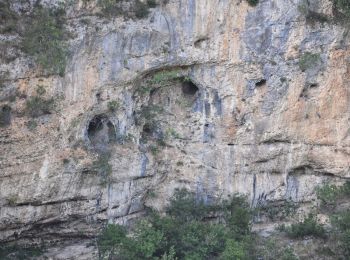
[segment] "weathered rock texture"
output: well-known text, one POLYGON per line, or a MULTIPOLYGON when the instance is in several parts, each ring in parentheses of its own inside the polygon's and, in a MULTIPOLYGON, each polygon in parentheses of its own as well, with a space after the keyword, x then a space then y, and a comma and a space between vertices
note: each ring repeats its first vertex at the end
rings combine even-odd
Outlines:
MULTIPOLYGON (((84 13, 81 2, 68 11, 69 27, 75 37, 70 42, 71 57, 64 76, 41 77, 27 57, 21 56, 9 63, 1 65, 1 70, 9 72, 5 86, 1 91, 1 105, 11 105, 11 124, 0 129, 0 241, 26 240, 30 241, 65 242, 71 246, 57 252, 56 257, 66 258, 90 250, 83 244, 92 241, 105 221, 123 223, 142 214, 145 206, 162 209, 176 187, 185 187, 209 202, 236 192, 247 194, 252 205, 288 199, 307 204, 313 200, 315 187, 324 182, 337 182, 350 177, 350 79, 349 42, 346 26, 332 23, 309 23, 297 7, 303 2, 296 0, 263 0, 255 7, 250 7, 244 0, 173 0, 152 10, 148 18, 139 20, 119 18, 107 19, 84 13), (38 85, 46 86, 46 97, 54 97, 57 101, 56 112, 36 118, 36 130, 29 130, 27 126, 32 119, 25 115, 25 96, 33 96, 38 85), (319 54, 319 63, 303 71, 299 67, 299 61, 305 52, 319 54), (152 79, 153 75, 166 74, 163 70, 176 72, 180 79, 171 79, 163 86, 152 79), (15 92, 21 94, 11 103, 4 98, 15 92), (118 107, 114 110, 107 107, 111 101, 117 101, 118 107), (82 18, 90 21, 82 24, 82 18)), ((331 1, 311 1, 312 8, 318 12, 333 15, 331 1)))

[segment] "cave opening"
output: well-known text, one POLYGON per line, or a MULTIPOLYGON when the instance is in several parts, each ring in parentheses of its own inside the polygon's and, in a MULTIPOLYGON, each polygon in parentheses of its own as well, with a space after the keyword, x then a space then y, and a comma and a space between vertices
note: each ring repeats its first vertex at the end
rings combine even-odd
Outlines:
POLYGON ((116 141, 116 130, 114 125, 113 124, 106 115, 96 115, 89 123, 87 129, 87 134, 90 141, 94 148, 98 149, 99 150, 104 150, 107 148, 108 144, 110 144, 116 141))
POLYGON ((182 90, 183 94, 191 96, 194 96, 199 90, 199 89, 192 81, 188 80, 184 80, 182 83, 182 90))
POLYGON ((267 84, 265 83, 267 82, 266 79, 262 79, 257 82, 255 84, 256 87, 261 87, 267 84))
POLYGON ((11 107, 7 105, 5 105, 0 108, 0 127, 4 127, 10 125, 11 123, 11 107))

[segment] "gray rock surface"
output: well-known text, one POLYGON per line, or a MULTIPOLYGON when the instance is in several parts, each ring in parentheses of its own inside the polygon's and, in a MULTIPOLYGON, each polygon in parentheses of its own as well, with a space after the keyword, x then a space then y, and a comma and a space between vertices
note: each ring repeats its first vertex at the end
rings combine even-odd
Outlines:
MULTIPOLYGON (((42 240, 60 244, 47 254, 55 259, 90 259, 96 248, 89 245, 105 222, 126 224, 144 213, 145 206, 162 210, 176 187, 185 187, 209 202, 239 192, 247 195, 252 206, 269 201, 291 199, 304 205, 315 200, 315 187, 326 182, 338 182, 350 177, 350 127, 349 40, 342 25, 330 23, 309 23, 297 7, 304 1, 294 0, 263 0, 255 7, 251 7, 243 0, 175 0, 153 9, 146 19, 135 20, 119 17, 111 19, 85 14, 80 3, 72 7, 68 14, 68 28, 75 36, 70 41, 71 56, 64 77, 40 75, 30 59, 20 54, 13 62, 0 64, 0 70, 9 72, 5 87, 0 90, 0 97, 16 92, 31 97, 39 84, 45 86, 47 97, 58 99, 56 112, 35 119, 37 126, 32 132, 27 126, 32 119, 25 115, 25 98, 17 98, 11 105, 11 124, 0 129, 0 241, 5 242, 17 240, 38 243, 42 240), (299 60, 305 52, 320 54, 320 62, 303 73, 299 67, 299 60), (174 71, 179 77, 164 84, 154 83, 151 79, 163 71, 174 71), (89 127, 96 116, 104 117, 103 127, 89 127), (107 107, 110 101, 117 101, 119 108, 112 111, 107 107), (80 23, 82 18, 89 19, 89 24, 80 23), (96 142, 103 145, 102 149, 96 149, 96 142), (151 91, 139 91, 148 87, 151 91)), ((331 0, 309 1, 318 12, 331 15, 331 0)), ((5 98, 0 105, 9 104, 5 98)))

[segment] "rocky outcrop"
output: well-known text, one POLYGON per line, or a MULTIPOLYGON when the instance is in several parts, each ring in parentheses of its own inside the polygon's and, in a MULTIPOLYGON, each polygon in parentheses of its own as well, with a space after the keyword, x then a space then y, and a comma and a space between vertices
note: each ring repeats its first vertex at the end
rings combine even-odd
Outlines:
MULTIPOLYGON (((1 64, 1 71, 7 72, 1 93, 1 109, 6 112, 6 124, 0 128, 0 241, 5 242, 18 240, 39 243, 44 240, 64 247, 56 257, 67 258, 73 252, 82 252, 105 222, 125 223, 143 214, 145 206, 162 210, 176 187, 186 187, 208 202, 238 192, 246 194, 253 206, 271 201, 291 200, 306 204, 314 200, 314 188, 325 182, 339 182, 350 177, 350 134, 349 41, 346 26, 330 22, 309 21, 300 8, 306 1, 262 0, 255 8, 240 0, 180 0, 158 5, 145 19, 105 18, 87 13, 80 2, 70 8, 67 13, 67 27, 74 36, 70 41, 71 54, 64 77, 40 75, 29 58, 20 55, 11 62, 1 64), (55 109, 33 119, 26 112, 26 99, 35 95, 38 85, 45 87, 45 99, 55 98, 55 109), (9 98, 15 94, 15 101, 9 98)), ((332 16, 332 1, 307 1, 309 7, 316 12, 332 16)))

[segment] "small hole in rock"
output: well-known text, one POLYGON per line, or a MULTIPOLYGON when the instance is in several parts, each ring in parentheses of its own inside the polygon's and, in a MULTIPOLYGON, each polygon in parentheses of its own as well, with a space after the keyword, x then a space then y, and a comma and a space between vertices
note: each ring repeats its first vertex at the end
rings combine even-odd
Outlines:
POLYGON ((97 103, 98 102, 102 101, 101 100, 101 93, 97 93, 96 96, 97 103))
POLYGON ((266 85, 266 80, 265 79, 261 79, 261 80, 255 83, 256 88, 257 87, 261 87, 265 85, 266 85))
POLYGON ((197 86, 191 81, 184 81, 182 84, 182 92, 186 95, 193 95, 191 96, 195 95, 198 91, 199 90, 197 86))
POLYGON ((4 127, 10 125, 11 123, 11 107, 7 105, 5 105, 0 108, 0 127, 4 127))

